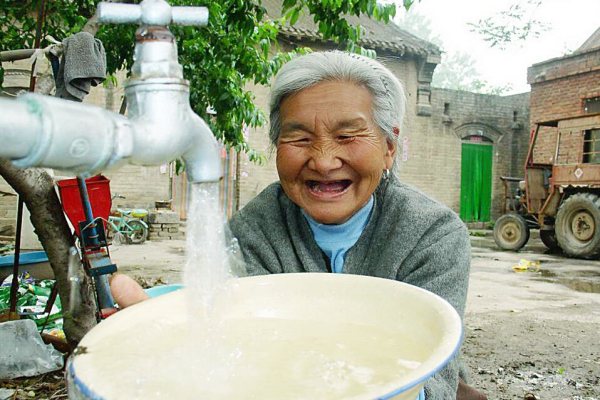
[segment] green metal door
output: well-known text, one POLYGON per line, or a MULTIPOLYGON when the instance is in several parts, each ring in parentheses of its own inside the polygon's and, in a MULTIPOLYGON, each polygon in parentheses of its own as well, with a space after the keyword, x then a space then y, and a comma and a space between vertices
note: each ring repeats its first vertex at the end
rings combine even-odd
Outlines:
POLYGON ((490 144, 481 144, 463 143, 461 155, 461 191, 460 214, 461 219, 466 222, 486 222, 490 220, 491 191, 492 175, 492 164, 493 146, 490 144))

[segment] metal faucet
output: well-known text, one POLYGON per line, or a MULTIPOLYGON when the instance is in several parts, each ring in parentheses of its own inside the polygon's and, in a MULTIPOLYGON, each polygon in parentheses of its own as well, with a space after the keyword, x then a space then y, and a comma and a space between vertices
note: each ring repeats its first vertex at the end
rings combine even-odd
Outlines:
POLYGON ((125 87, 125 94, 128 107, 128 118, 98 107, 35 94, 20 95, 16 100, 0 99, 0 157, 11 159, 18 168, 41 167, 67 170, 83 178, 125 163, 139 165, 158 165, 182 157, 185 161, 189 182, 216 182, 223 176, 217 141, 206 123, 192 111, 189 101, 189 84, 183 77, 182 67, 178 62, 176 42, 167 26, 172 23, 182 25, 207 25, 209 11, 204 7, 172 7, 164 0, 144 0, 140 5, 100 2, 96 11, 100 23, 136 23, 140 25, 136 33, 136 42, 131 77, 125 87))

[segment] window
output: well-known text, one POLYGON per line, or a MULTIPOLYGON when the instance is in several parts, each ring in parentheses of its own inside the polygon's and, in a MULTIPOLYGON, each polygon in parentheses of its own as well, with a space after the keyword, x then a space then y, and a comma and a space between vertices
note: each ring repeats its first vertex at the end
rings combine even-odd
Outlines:
POLYGON ((585 130, 584 141, 584 148, 583 159, 584 163, 600 164, 600 129, 585 130))
POLYGON ((588 98, 584 99, 583 104, 584 102, 584 112, 588 114, 591 114, 600 113, 600 96, 595 96, 597 97, 588 98))
POLYGON ((450 107, 450 103, 444 103, 444 109, 443 114, 445 115, 449 115, 450 107))
POLYGON ((464 138, 463 139, 463 143, 485 144, 492 144, 492 140, 482 135, 471 135, 464 138))

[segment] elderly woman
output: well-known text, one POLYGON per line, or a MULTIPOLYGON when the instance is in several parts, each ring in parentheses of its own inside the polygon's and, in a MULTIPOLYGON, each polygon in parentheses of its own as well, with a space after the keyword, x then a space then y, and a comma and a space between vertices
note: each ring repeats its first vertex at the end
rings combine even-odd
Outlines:
MULTIPOLYGON (((270 107, 270 139, 276 150, 276 163, 280 181, 269 186, 231 219, 230 228, 239 242, 250 274, 301 272, 328 272, 366 275, 397 280, 424 288, 445 298, 462 316, 465 308, 470 260, 470 244, 465 226, 454 212, 397 179, 397 142, 405 109, 403 86, 391 72, 375 60, 338 51, 312 53, 293 59, 282 68, 273 83, 270 107)), ((459 364, 457 358, 425 384, 424 398, 445 400, 457 398, 480 398, 467 386, 459 383, 459 364)))

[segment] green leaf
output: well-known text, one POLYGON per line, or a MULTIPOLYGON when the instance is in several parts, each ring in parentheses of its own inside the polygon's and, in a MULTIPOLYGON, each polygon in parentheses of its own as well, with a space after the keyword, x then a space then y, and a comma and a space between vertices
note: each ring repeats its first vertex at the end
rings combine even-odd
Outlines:
POLYGON ((298 0, 284 0, 282 4, 282 13, 284 13, 292 7, 296 5, 296 1, 298 0))
POLYGON ((368 1, 367 5, 367 9, 366 9, 368 17, 369 16, 373 16, 374 10, 376 6, 376 2, 374 1, 368 1))
POLYGON ((298 8, 294 8, 292 11, 290 18, 290 25, 295 25, 298 20, 300 14, 300 10, 298 8))

